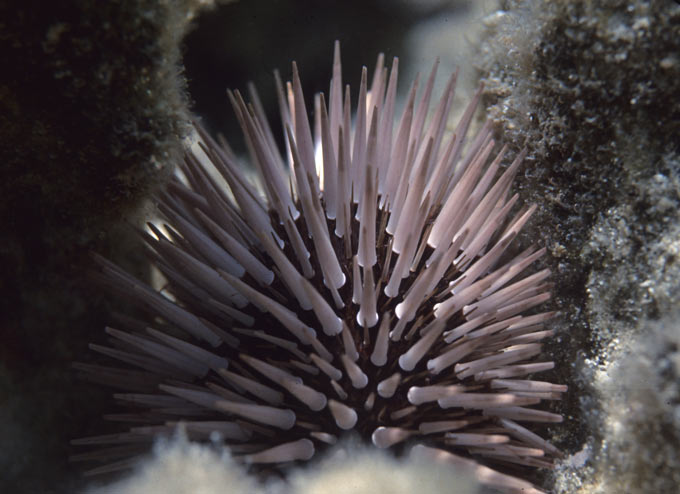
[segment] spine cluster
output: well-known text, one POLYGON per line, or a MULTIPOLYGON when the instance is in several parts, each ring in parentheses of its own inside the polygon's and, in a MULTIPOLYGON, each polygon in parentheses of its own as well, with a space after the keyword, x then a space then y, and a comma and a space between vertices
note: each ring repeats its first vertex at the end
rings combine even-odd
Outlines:
POLYGON ((549 270, 527 273, 545 250, 531 248, 511 256, 508 247, 536 208, 519 208, 510 186, 523 158, 523 152, 501 172, 506 147, 497 151, 489 122, 467 137, 482 90, 477 91, 451 135, 446 131, 457 76, 454 72, 433 112, 428 116, 437 63, 418 95, 419 80, 412 85, 400 118, 395 118, 398 60, 388 73, 380 56, 370 87, 364 68, 356 106, 351 105, 349 88, 342 85, 339 50, 336 46, 329 96, 317 95, 311 124, 295 63, 292 83, 277 82, 286 145, 282 156, 254 91, 249 105, 237 91, 228 95, 243 131, 255 177, 251 177, 225 142, 215 142, 197 123, 197 138, 178 176, 156 200, 166 221, 141 232, 155 265, 168 281, 164 289, 156 291, 100 257, 100 282, 137 304, 148 317, 142 320, 119 315, 109 346, 91 345, 92 349, 125 364, 124 368, 77 364, 87 377, 125 390, 114 397, 132 410, 109 418, 134 424, 127 432, 73 441, 108 446, 77 456, 105 463, 94 472, 125 467, 155 434, 168 432, 181 420, 191 438, 205 439, 217 431, 236 457, 247 464, 278 465, 311 459, 317 451, 351 431, 381 448, 403 449, 470 470, 483 482, 507 492, 541 492, 526 481, 488 467, 521 474, 523 467, 550 467, 560 451, 525 426, 562 421, 560 416, 535 405, 560 398, 567 387, 533 379, 533 375, 553 368, 553 362, 541 360, 541 341, 553 334, 543 326, 554 314, 534 309, 550 299, 549 270))

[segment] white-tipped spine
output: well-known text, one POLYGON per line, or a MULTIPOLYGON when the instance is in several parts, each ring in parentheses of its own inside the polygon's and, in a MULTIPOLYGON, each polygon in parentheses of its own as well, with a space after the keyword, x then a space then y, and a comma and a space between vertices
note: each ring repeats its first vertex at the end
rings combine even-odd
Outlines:
POLYGON ((390 447, 411 437, 416 432, 396 427, 378 427, 371 436, 373 444, 377 447, 382 449, 390 447))
POLYGON ((368 383, 368 377, 355 362, 354 362, 344 353, 341 357, 341 361, 343 364, 351 381, 353 387, 357 389, 362 389, 366 387, 368 383))
POLYGON ((377 390, 379 395, 383 398, 391 398, 394 394, 401 381, 402 377, 401 373, 395 372, 392 376, 378 383, 377 390))
POLYGON ((387 355, 389 343, 389 331, 390 319, 387 314, 384 313, 379 327, 378 333, 370 359, 373 364, 379 367, 381 367, 385 365, 387 361, 387 355))
POLYGON ((358 416, 355 410, 335 400, 332 399, 328 401, 328 407, 338 427, 344 430, 352 429, 357 424, 358 416))
POLYGON ((363 280, 362 295, 360 309, 357 315, 357 322, 363 327, 369 328, 374 326, 378 321, 378 316, 376 308, 377 303, 376 296, 376 292, 372 267, 365 267, 363 270, 363 280))

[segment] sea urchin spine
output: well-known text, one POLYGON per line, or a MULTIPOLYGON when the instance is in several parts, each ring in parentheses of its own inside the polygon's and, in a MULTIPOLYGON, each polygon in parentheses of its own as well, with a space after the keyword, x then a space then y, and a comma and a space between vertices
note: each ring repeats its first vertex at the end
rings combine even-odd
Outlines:
POLYGON ((314 100, 314 123, 310 124, 295 63, 292 83, 277 82, 288 165, 284 162, 254 91, 249 105, 238 92, 229 93, 258 178, 251 180, 225 142, 215 142, 199 125, 196 143, 187 155, 182 172, 157 199, 166 223, 143 234, 154 262, 169 282, 158 293, 106 260, 98 258, 102 283, 140 306, 149 316, 146 322, 119 315, 118 325, 127 331, 108 328, 112 347, 90 345, 94 350, 129 365, 128 369, 75 364, 91 379, 127 390, 115 398, 136 411, 107 418, 136 423, 128 432, 73 441, 78 444, 112 445, 77 457, 108 462, 96 472, 124 467, 154 434, 169 431, 182 420, 190 437, 202 440, 217 431, 237 458, 250 464, 279 464, 311 458, 322 446, 335 443, 345 431, 353 431, 379 447, 403 451, 405 445, 416 444, 410 451, 471 469, 481 481, 507 492, 541 492, 527 482, 484 465, 515 473, 523 466, 550 467, 559 450, 518 422, 543 423, 561 422, 560 415, 532 407, 546 400, 558 400, 567 387, 531 379, 533 374, 553 368, 553 362, 534 361, 541 353, 541 341, 553 333, 542 326, 552 312, 526 313, 550 298, 547 270, 523 274, 545 251, 531 248, 512 257, 506 250, 533 212, 534 206, 513 211, 518 195, 509 196, 512 180, 523 158, 522 152, 497 179, 506 148, 495 154, 489 122, 466 144, 466 135, 482 92, 478 90, 451 136, 445 134, 457 73, 451 76, 432 117, 427 118, 437 63, 417 101, 418 79, 411 88, 402 114, 394 130, 398 59, 388 73, 380 56, 370 89, 364 67, 353 129, 350 120, 350 88, 342 88, 339 50, 336 46, 328 106, 322 94, 314 100))

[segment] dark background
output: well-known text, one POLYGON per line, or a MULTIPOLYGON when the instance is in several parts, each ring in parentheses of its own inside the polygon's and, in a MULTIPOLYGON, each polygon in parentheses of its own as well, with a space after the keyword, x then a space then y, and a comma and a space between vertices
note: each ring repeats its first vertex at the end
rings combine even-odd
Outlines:
MULTIPOLYGON (((445 11, 454 15, 465 10, 464 6, 445 2, 431 7, 419 6, 419 2, 380 0, 333 0, 320 2, 312 0, 282 1, 255 0, 230 3, 199 18, 196 27, 185 39, 184 62, 193 111, 202 117, 210 130, 232 136, 241 136, 226 94, 226 89, 237 89, 245 94, 247 83, 254 82, 276 135, 281 134, 274 82, 273 71, 278 70, 284 82, 291 79, 291 62, 296 60, 307 99, 319 92, 328 93, 334 41, 340 40, 343 66, 343 84, 351 84, 352 102, 356 101, 362 66, 369 68, 369 83, 378 53, 384 53, 386 66, 390 67, 393 56, 399 56, 402 69, 409 63, 406 41, 409 31, 415 24, 445 11)), ((239 137, 232 143, 238 150, 243 148, 239 137)), ((432 61, 438 54, 431 54, 432 61)))

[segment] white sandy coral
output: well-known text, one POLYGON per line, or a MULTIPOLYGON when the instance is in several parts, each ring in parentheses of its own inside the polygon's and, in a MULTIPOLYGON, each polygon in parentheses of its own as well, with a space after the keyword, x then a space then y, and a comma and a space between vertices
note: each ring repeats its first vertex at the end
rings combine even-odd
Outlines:
POLYGON ((90 488, 85 494, 308 494, 409 494, 420 492, 431 494, 471 494, 479 492, 473 480, 449 467, 441 466, 415 459, 399 460, 382 451, 346 444, 335 449, 324 459, 301 468, 291 475, 289 481, 278 480, 262 484, 247 474, 245 468, 235 462, 225 450, 190 442, 181 434, 171 440, 160 440, 155 446, 153 455, 139 465, 131 475, 110 485, 90 488))
POLYGON ((139 464, 132 474, 121 480, 106 486, 90 488, 85 494, 223 494, 255 494, 260 491, 254 479, 248 478, 244 470, 236 464, 225 450, 219 451, 209 446, 189 442, 181 433, 175 439, 158 441, 151 456, 139 464))
POLYGON ((318 464, 300 471, 291 477, 289 494, 408 494, 420 492, 427 493, 470 494, 477 491, 475 484, 472 480, 450 468, 416 459, 399 460, 374 448, 370 449, 359 448, 350 446, 337 450, 326 459, 318 464))

